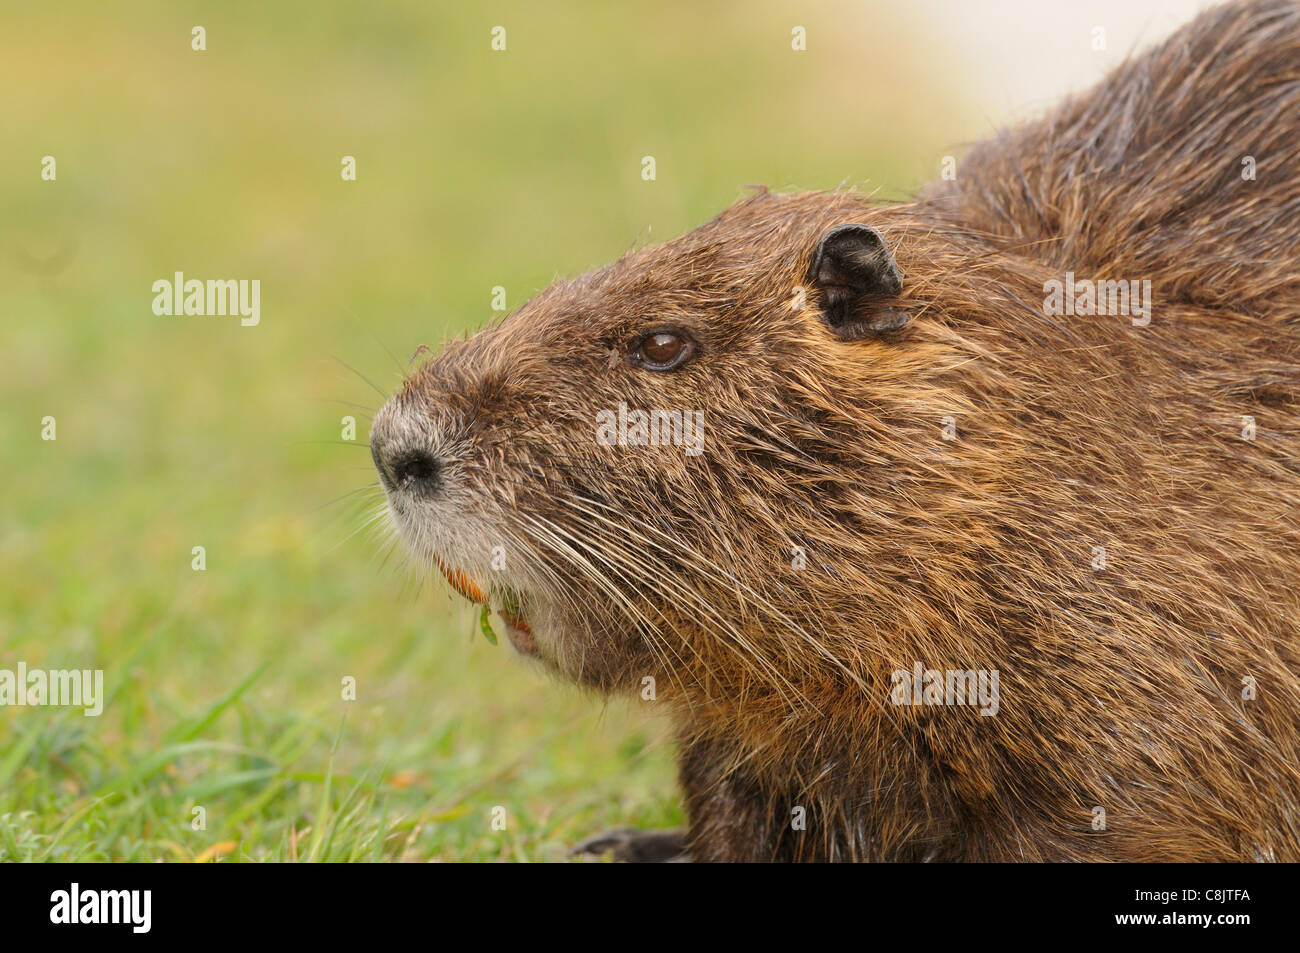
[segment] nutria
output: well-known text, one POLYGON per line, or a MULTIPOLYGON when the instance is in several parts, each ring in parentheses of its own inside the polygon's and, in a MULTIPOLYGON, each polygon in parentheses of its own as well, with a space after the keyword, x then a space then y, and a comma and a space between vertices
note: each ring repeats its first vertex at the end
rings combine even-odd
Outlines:
POLYGON ((903 204, 879 204, 851 192, 750 195, 695 231, 548 289, 509 316, 421 365, 375 419, 370 443, 395 523, 422 566, 440 566, 461 592, 498 608, 515 649, 569 679, 600 690, 653 696, 675 721, 689 830, 682 836, 620 832, 592 843, 634 857, 686 855, 695 860, 1300 860, 1300 9, 1288 2, 1217 7, 1045 117, 976 146, 947 180, 903 204))

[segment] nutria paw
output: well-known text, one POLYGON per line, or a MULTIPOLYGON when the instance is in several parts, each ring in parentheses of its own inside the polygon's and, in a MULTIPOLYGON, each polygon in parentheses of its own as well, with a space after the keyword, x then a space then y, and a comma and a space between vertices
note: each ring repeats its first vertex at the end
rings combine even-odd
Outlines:
POLYGON ((587 855, 598 857, 610 854, 614 861, 636 863, 690 862, 685 843, 685 831, 680 829, 642 831, 630 828, 618 828, 587 839, 575 846, 570 852, 570 856, 587 855))

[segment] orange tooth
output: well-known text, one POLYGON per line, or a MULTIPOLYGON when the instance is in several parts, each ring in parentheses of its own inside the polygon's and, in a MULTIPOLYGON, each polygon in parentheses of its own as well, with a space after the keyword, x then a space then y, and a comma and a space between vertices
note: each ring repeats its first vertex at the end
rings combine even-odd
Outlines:
POLYGON ((533 633, 530 626, 523 617, 503 610, 497 613, 501 618, 509 624, 530 634, 533 633))
POLYGON ((435 557, 438 566, 453 588, 460 594, 474 603, 486 604, 488 600, 484 592, 476 582, 460 569, 449 569, 439 558, 435 557))

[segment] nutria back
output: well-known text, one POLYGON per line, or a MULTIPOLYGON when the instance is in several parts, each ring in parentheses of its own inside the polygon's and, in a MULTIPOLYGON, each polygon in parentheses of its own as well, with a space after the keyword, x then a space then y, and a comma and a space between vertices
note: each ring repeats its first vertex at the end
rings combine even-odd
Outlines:
POLYGON ((442 567, 461 591, 500 610, 517 651, 579 684, 654 698, 676 721, 693 859, 1185 860, 1300 859, 1300 72, 1300 7, 1265 1, 1215 9, 1044 118, 975 146, 952 180, 892 207, 849 193, 753 194, 692 233, 552 287, 510 316, 423 365, 377 416, 370 441, 397 526, 422 564, 442 567))

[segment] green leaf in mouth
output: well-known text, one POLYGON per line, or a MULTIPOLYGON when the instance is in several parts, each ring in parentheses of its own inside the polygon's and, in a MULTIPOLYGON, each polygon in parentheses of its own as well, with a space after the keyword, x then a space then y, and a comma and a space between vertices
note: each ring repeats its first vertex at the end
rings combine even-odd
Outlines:
POLYGON ((498 639, 491 626, 490 617, 491 612, 489 604, 483 605, 480 617, 480 626, 483 633, 488 642, 494 646, 498 644, 498 639))

